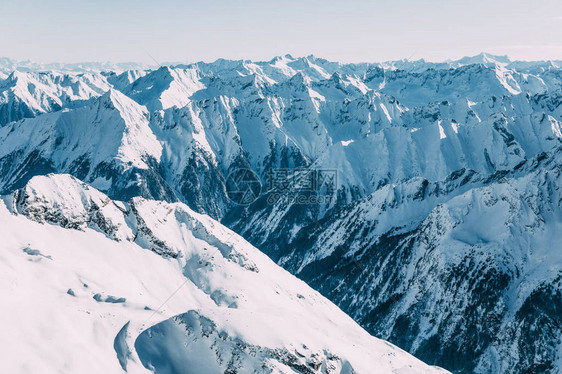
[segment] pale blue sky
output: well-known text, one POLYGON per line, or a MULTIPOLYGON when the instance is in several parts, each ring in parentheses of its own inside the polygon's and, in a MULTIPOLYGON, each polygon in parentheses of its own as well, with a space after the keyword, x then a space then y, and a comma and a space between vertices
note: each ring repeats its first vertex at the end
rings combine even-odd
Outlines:
POLYGON ((39 62, 118 61, 152 62, 149 54, 159 61, 211 61, 221 57, 235 59, 269 59, 276 55, 288 53, 298 56, 312 54, 330 59, 348 62, 389 60, 402 58, 440 60, 477 54, 482 51, 507 55, 517 59, 562 59, 562 0, 478 0, 474 1, 440 0, 347 1, 319 0, 284 1, 170 0, 153 1, 101 0, 0 0, 0 55, 17 59, 31 59, 39 62))

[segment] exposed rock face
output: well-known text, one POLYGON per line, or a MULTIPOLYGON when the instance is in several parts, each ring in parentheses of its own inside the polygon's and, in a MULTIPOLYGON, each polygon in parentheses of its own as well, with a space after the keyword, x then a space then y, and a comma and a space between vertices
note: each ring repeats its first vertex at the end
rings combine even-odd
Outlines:
POLYGON ((561 331, 560 316, 562 305, 559 286, 562 275, 562 167, 562 147, 527 164, 515 171, 493 178, 473 174, 465 181, 466 171, 443 183, 428 183, 424 180, 410 181, 392 188, 382 189, 351 205, 337 214, 300 229, 283 255, 275 244, 269 247, 280 263, 326 295, 370 331, 382 333, 384 337, 431 363, 438 362, 446 368, 462 373, 515 372, 557 372, 561 331))

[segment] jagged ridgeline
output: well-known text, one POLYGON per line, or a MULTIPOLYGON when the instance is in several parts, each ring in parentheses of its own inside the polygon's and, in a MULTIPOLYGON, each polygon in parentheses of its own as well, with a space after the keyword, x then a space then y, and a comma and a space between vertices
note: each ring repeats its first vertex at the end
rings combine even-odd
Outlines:
POLYGON ((427 362, 460 373, 555 373, 561 365, 562 301, 560 286, 562 275, 561 141, 562 137, 562 62, 512 62, 506 58, 483 54, 451 62, 400 61, 378 64, 342 64, 313 57, 297 58, 288 55, 264 62, 222 60, 154 69, 138 66, 25 66, 14 72, 14 61, 0 61, 0 192, 7 195, 25 186, 34 175, 68 172, 114 199, 126 201, 135 197, 186 203, 193 210, 220 220, 280 264, 333 301, 372 334, 390 341, 427 362), (334 185, 329 190, 310 190, 304 200, 291 199, 302 192, 286 188, 280 198, 270 182, 271 170, 282 170, 286 179, 302 171, 335 172, 334 185), (250 170, 262 184, 260 197, 240 206, 229 195, 229 177, 241 170, 250 170), (330 199, 309 198, 329 193, 330 199))

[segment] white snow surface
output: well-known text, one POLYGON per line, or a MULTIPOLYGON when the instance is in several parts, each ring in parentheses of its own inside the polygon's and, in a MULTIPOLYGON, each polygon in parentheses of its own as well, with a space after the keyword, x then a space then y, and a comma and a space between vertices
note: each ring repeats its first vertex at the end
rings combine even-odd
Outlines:
POLYGON ((154 362, 157 372, 170 373, 174 365, 190 364, 183 372, 203 374, 224 372, 234 351, 241 373, 295 373, 286 360, 267 352, 291 356, 315 373, 436 373, 444 370, 428 366, 391 344, 372 337, 330 302, 305 284, 279 267, 239 236, 207 216, 198 214, 181 203, 172 204, 135 198, 128 203, 113 202, 107 196, 70 176, 50 174, 32 179, 26 187, 0 201, 0 286, 4 300, 0 315, 5 324, 0 338, 3 371, 13 373, 122 373, 125 366, 129 373, 151 372, 143 366, 136 348, 140 347, 146 360, 147 352, 165 352, 170 361, 167 369, 154 362), (155 246, 170 249, 165 255, 156 254, 155 246), (168 329, 169 334, 161 336, 159 328, 168 329), (189 321, 201 323, 185 329, 189 321), (110 222, 111 229, 99 222, 110 222))

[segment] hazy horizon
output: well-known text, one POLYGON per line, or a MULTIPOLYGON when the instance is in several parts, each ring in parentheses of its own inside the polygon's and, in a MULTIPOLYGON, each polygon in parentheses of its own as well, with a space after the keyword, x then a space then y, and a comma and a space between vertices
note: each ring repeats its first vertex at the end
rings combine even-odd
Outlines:
POLYGON ((410 0, 380 1, 348 1, 320 0, 274 2, 251 0, 236 2, 226 0, 206 1, 201 0, 121 1, 102 0, 95 2, 60 0, 30 0, 24 3, 6 0, 0 4, 0 31, 4 36, 0 41, 0 54, 18 60, 30 60, 42 63, 60 62, 73 63, 88 61, 136 62, 152 64, 156 61, 186 62, 211 61, 221 58, 236 60, 242 59, 266 61, 280 55, 306 56, 310 54, 334 61, 349 62, 377 62, 403 59, 441 61, 476 55, 483 51, 496 55, 507 55, 513 60, 562 60, 562 3, 552 0, 538 0, 531 5, 523 0, 465 1, 427 0, 423 2, 410 0))
POLYGON ((271 58, 259 59, 242 58, 234 59, 220 57, 212 60, 184 61, 125 61, 102 60, 78 61, 71 62, 65 61, 40 61, 32 59, 16 59, 9 56, 0 56, 0 59, 8 59, 16 63, 24 63, 28 62, 40 65, 54 65, 58 64, 67 65, 92 64, 134 64, 152 66, 170 66, 184 64, 209 63, 213 63, 219 60, 236 61, 269 62, 275 58, 290 55, 293 59, 313 57, 319 59, 324 59, 331 62, 350 63, 380 63, 409 60, 410 62, 423 61, 430 63, 443 63, 460 60, 464 58, 469 58, 476 57, 482 54, 494 57, 508 58, 512 62, 520 61, 525 62, 550 61, 562 61, 562 58, 558 59, 515 59, 508 55, 499 55, 486 52, 481 52, 473 55, 460 56, 456 58, 451 58, 439 60, 435 60, 427 59, 422 57, 418 58, 407 58, 407 57, 389 60, 369 61, 345 61, 329 59, 322 56, 314 55, 310 54, 306 55, 295 55, 288 53, 272 56, 271 58))

